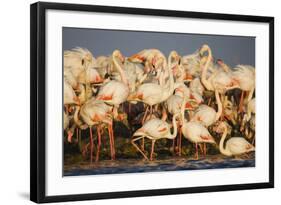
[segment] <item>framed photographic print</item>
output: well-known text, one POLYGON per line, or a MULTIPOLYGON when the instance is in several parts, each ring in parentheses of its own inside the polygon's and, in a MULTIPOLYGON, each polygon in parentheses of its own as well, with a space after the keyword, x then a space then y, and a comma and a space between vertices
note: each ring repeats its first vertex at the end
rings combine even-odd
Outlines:
POLYGON ((274 188, 274 17, 219 14, 195 12, 133 8, 39 2, 31 5, 31 138, 30 199, 36 203, 51 202, 176 194, 266 188, 274 188))

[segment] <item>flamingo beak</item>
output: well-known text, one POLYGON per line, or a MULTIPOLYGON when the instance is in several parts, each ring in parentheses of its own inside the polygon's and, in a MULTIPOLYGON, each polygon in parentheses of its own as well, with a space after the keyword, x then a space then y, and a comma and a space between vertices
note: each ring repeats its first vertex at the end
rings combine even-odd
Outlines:
POLYGON ((139 54, 135 54, 131 56, 127 59, 132 62, 137 62, 141 63, 145 61, 145 59, 141 56, 139 54))
POLYGON ((189 109, 193 109, 193 107, 188 101, 185 105, 185 108, 189 109))

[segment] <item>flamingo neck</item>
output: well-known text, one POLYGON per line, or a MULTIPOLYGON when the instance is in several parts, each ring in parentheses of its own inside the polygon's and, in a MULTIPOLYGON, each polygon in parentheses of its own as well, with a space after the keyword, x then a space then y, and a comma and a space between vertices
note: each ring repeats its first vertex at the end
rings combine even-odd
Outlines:
POLYGON ((113 62, 119 73, 121 77, 121 81, 126 85, 128 85, 128 81, 125 75, 124 71, 121 67, 120 64, 116 61, 116 57, 113 53, 113 62))
POLYGON ((216 113, 216 121, 219 119, 222 113, 222 104, 220 98, 219 93, 216 89, 215 91, 215 95, 217 103, 218 109, 218 111, 216 113))
POLYGON ((167 66, 169 77, 169 87, 164 90, 163 96, 163 100, 165 100, 172 95, 172 94, 174 90, 174 80, 172 72, 171 63, 171 54, 169 55, 168 64, 168 68, 167 66))
POLYGON ((232 154, 228 151, 230 150, 225 149, 224 146, 224 142, 227 135, 227 128, 225 124, 224 126, 224 131, 219 144, 219 149, 222 154, 227 156, 231 156, 232 154))
POLYGON ((208 47, 207 49, 208 53, 208 57, 205 63, 202 71, 201 80, 203 84, 208 90, 212 90, 213 86, 211 84, 207 79, 207 71, 212 59, 212 52, 210 48, 208 47))
POLYGON ((174 134, 170 135, 169 139, 175 139, 177 135, 178 130, 177 129, 176 116, 177 118, 178 114, 175 114, 173 117, 172 121, 173 129, 173 133, 174 134))
POLYGON ((182 123, 183 125, 186 120, 185 117, 184 113, 185 115, 185 105, 187 101, 187 97, 185 96, 184 95, 183 100, 181 106, 181 112, 180 112, 182 123))

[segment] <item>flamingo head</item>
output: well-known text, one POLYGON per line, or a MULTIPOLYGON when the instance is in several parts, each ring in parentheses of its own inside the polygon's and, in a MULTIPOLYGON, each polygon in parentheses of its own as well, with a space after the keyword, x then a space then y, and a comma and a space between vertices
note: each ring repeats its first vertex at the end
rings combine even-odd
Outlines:
POLYGON ((125 58, 121 52, 121 51, 117 49, 115 50, 114 50, 112 55, 114 56, 112 57, 115 57, 121 61, 123 64, 125 62, 125 58))
POLYGON ((231 126, 224 121, 217 121, 213 127, 213 131, 214 131, 220 134, 224 132, 226 130, 229 132, 227 133, 231 133, 231 126))
POLYGON ((206 44, 202 45, 202 46, 199 51, 199 54, 202 58, 204 55, 204 53, 210 50, 210 47, 206 44))

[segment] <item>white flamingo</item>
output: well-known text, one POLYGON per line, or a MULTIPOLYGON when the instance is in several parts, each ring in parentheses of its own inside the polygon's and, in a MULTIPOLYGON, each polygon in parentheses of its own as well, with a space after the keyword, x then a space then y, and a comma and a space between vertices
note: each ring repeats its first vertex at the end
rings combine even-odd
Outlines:
MULTIPOLYGON (((215 140, 214 139, 209 132, 206 127, 204 127, 201 123, 197 122, 187 122, 184 115, 185 108, 186 107, 182 106, 181 111, 182 125, 181 130, 184 137, 193 143, 195 143, 196 155, 196 159, 198 159, 198 143, 208 143, 215 144, 215 140)), ((206 150, 205 147, 204 150, 206 150)))
POLYGON ((94 98, 92 98, 86 102, 81 108, 77 106, 74 116, 75 123, 81 128, 84 129, 89 126, 90 136, 90 160, 92 163, 93 157, 93 141, 92 126, 97 126, 98 146, 97 145, 96 161, 100 160, 99 159, 99 155, 101 142, 101 128, 104 123, 108 128, 109 137, 110 143, 111 159, 115 159, 114 141, 112 123, 113 125, 112 114, 112 107, 104 103, 103 101, 97 100, 94 98), (84 124, 79 120, 78 113, 79 113, 82 119, 86 124, 84 124))
MULTIPOLYGON (((168 68, 169 76, 169 80, 164 87, 158 84, 152 83, 145 83, 139 86, 136 92, 130 96, 129 97, 128 99, 132 101, 140 101, 150 106, 150 116, 151 116, 154 104, 155 105, 161 103, 167 100, 172 94, 174 90, 174 81, 170 65, 170 64, 172 56, 176 54, 172 51, 169 56, 169 64, 168 68)), ((148 108, 147 106, 145 113, 143 120, 144 119, 145 121, 149 106, 148 108)))
POLYGON ((78 98, 70 84, 64 79, 64 105, 69 105, 73 104, 80 105, 80 102, 79 98, 78 98))
POLYGON ((120 65, 117 61, 116 58, 124 58, 119 50, 115 50, 112 55, 114 65, 120 74, 121 78, 121 82, 116 80, 112 80, 107 83, 101 87, 97 95, 97 100, 102 100, 107 103, 111 105, 114 105, 115 109, 114 110, 115 118, 117 115, 117 109, 121 103, 125 102, 126 101, 129 94, 129 90, 128 81, 125 75, 123 70, 120 65))
POLYGON ((224 146, 224 142, 228 132, 228 130, 227 126, 225 122, 220 122, 217 127, 214 128, 216 132, 221 133, 223 133, 220 141, 219 148, 220 152, 224 155, 229 156, 235 156, 250 152, 255 150, 255 147, 246 140, 245 138, 241 137, 231 137, 226 143, 225 148, 224 146))
POLYGON ((68 50, 64 51, 64 62, 63 60, 64 66, 64 70, 67 74, 68 75, 72 74, 73 78, 77 80, 80 74, 88 68, 90 67, 94 67, 95 65, 95 59, 90 51, 84 48, 80 48, 78 47, 71 50, 68 50))
POLYGON ((151 119, 145 122, 143 126, 134 133, 133 136, 134 137, 131 142, 144 157, 144 158, 148 160, 147 156, 143 153, 143 151, 139 148, 135 142, 138 140, 146 138, 150 139, 152 141, 150 157, 150 160, 153 160, 154 147, 156 140, 165 138, 168 139, 174 139, 177 135, 177 130, 176 119, 177 115, 174 115, 172 120, 173 126, 173 134, 171 134, 170 129, 170 124, 158 118, 151 119))
POLYGON ((234 69, 233 75, 234 75, 235 80, 239 83, 239 87, 242 91, 240 100, 239 111, 241 112, 243 108, 244 98, 245 92, 247 92, 248 96, 246 102, 247 103, 252 99, 255 88, 255 68, 249 65, 237 65, 234 69))

